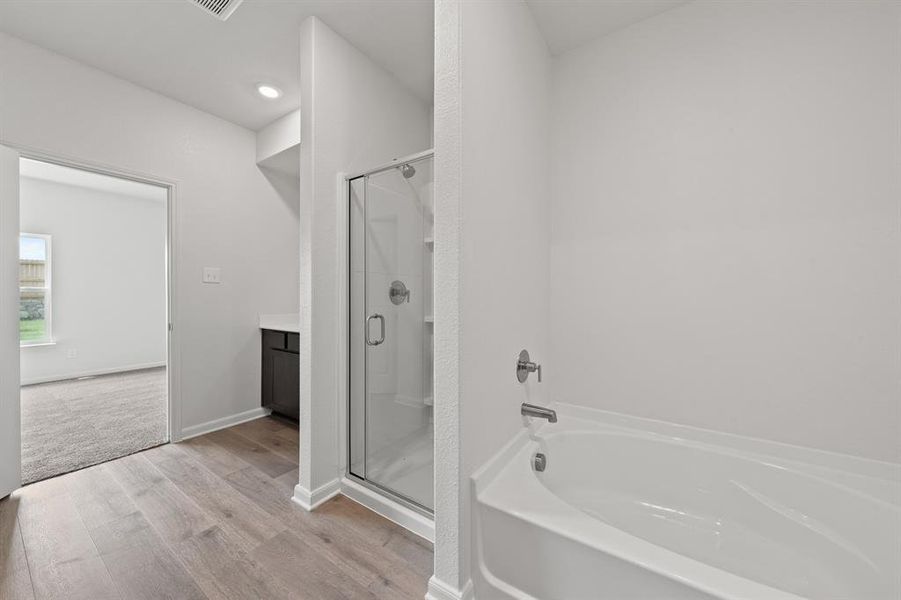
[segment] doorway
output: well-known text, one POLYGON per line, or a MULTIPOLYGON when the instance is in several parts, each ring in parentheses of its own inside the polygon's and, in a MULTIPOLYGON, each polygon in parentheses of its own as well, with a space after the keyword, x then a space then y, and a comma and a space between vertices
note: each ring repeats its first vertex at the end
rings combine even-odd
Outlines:
POLYGON ((18 288, 21 439, 21 483, 30 483, 131 454, 169 441, 169 254, 170 191, 167 186, 33 158, 19 158, 19 233, 18 288))

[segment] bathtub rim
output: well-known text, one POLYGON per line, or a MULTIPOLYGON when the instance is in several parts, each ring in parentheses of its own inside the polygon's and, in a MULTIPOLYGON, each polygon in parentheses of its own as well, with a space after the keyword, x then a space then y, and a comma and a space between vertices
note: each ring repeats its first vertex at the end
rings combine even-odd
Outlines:
POLYGON ((901 462, 897 463, 771 440, 625 414, 566 403, 553 403, 558 414, 575 419, 647 433, 651 432, 668 437, 673 437, 690 441, 738 450, 783 461, 789 461, 809 466, 816 466, 853 475, 888 481, 901 485, 901 462))

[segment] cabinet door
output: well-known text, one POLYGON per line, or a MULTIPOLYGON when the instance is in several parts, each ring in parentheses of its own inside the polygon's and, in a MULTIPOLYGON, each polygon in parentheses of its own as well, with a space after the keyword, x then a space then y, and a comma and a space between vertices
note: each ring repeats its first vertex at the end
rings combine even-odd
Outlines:
POLYGON ((263 348, 268 349, 273 348, 278 349, 282 349, 286 348, 286 340, 287 334, 283 332, 268 330, 263 330, 261 339, 263 348))
POLYGON ((272 402, 270 408, 284 415, 295 419, 299 418, 299 355, 286 351, 273 350, 271 354, 272 367, 271 371, 272 383, 272 402))
POLYGON ((265 345, 265 337, 262 350, 261 391, 261 403, 263 407, 273 409, 274 389, 274 385, 275 381, 273 356, 277 352, 271 348, 265 345))

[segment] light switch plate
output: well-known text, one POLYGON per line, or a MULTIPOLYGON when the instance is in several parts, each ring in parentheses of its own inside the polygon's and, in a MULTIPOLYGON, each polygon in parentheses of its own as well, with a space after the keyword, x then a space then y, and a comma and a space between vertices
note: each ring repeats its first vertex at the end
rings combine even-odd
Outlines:
POLYGON ((215 267, 203 267, 202 282, 208 284, 221 284, 221 268, 215 267))

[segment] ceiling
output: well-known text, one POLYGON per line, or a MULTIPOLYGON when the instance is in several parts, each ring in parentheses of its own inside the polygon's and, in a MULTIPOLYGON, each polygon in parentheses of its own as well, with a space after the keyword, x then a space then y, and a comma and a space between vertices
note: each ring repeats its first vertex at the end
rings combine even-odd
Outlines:
MULTIPOLYGON (((392 74, 408 89, 430 104, 433 90, 433 0, 245 0, 227 21, 221 22, 186 0, 0 0, 0 30, 256 131, 300 106, 298 28, 303 19, 314 14, 392 74), (266 101, 254 89, 262 81, 283 89, 283 97, 266 101)), ((555 55, 679 5, 686 0, 526 0, 551 51, 555 55)))
POLYGON ((585 43, 613 32, 680 5, 685 4, 688 0, 526 0, 545 39, 552 54, 558 55, 585 43))
POLYGON ((79 169, 28 159, 20 159, 20 175, 27 178, 38 179, 66 185, 87 188, 128 197, 161 202, 166 202, 168 197, 168 190, 162 187, 79 169))
POLYGON ((222 22, 185 0, 59 0, 48 2, 29 0, 0 0, 0 30, 69 57, 253 130, 257 130, 300 106, 298 25, 308 16, 315 15, 400 80, 404 86, 431 104, 433 82, 433 1, 424 0, 245 0, 227 21, 222 22), (274 84, 283 90, 283 96, 275 101, 261 98, 254 89, 259 81, 274 84))

